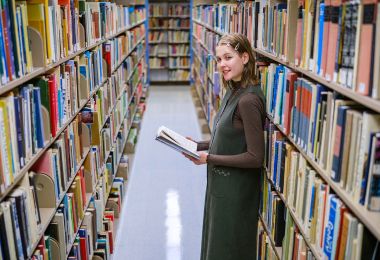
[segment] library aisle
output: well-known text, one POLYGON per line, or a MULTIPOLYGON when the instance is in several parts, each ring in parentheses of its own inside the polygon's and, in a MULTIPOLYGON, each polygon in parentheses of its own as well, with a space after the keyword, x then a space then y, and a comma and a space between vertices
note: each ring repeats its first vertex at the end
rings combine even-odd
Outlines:
POLYGON ((127 198, 123 206, 118 235, 116 239, 116 248, 113 259, 123 259, 144 260, 157 259, 176 260, 199 259, 205 187, 206 183, 206 167, 194 165, 184 157, 154 139, 158 127, 164 125, 185 135, 191 136, 196 140, 201 139, 201 134, 194 105, 191 98, 190 88, 179 86, 167 86, 161 87, 151 86, 145 114, 143 120, 135 155, 132 166, 127 193, 127 198))

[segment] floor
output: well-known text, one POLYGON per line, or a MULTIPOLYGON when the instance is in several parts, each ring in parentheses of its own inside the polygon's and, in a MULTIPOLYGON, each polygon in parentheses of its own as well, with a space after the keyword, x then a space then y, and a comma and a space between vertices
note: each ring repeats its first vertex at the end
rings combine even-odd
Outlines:
POLYGON ((197 140, 202 139, 199 122, 197 116, 197 111, 192 100, 190 88, 185 86, 151 86, 137 146, 133 162, 131 176, 129 180, 126 200, 123 205, 122 213, 117 235, 115 251, 112 259, 139 260, 198 260, 200 256, 201 235, 205 189, 206 183, 206 167, 194 165, 179 153, 154 140, 158 126, 164 125, 186 136, 190 136, 197 140))

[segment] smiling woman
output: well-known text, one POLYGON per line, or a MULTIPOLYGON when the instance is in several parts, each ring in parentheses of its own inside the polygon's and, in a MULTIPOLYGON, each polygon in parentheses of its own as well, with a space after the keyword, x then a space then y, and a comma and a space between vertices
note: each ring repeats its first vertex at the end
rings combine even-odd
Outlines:
POLYGON ((192 161, 198 165, 207 163, 207 186, 203 227, 201 260, 248 260, 256 258, 256 241, 260 191, 260 181, 264 156, 264 141, 265 101, 264 97, 255 74, 254 56, 249 41, 243 34, 230 34, 222 37, 216 48, 216 56, 218 68, 222 76, 223 85, 227 90, 215 119, 211 140, 198 142, 198 151, 209 150, 208 152, 199 152, 200 160, 187 156, 192 161))

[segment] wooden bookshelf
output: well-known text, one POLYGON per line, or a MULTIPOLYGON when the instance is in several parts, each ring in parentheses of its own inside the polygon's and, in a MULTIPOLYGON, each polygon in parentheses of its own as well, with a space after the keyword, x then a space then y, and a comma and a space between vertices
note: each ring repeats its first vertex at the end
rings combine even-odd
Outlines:
MULTIPOLYGON (((339 183, 334 182, 331 178, 329 171, 325 170, 306 153, 290 136, 286 136, 292 144, 306 159, 311 166, 331 188, 349 209, 378 240, 380 240, 380 213, 367 210, 364 206, 354 201, 346 191, 340 187, 339 183)), ((322 77, 312 71, 299 67, 278 56, 261 49, 253 47, 254 52, 269 59, 275 63, 281 64, 289 68, 308 79, 321 84, 334 91, 361 105, 365 108, 373 111, 380 114, 380 101, 371 97, 361 95, 349 88, 337 83, 329 81, 322 77)), ((208 30, 222 37, 225 33, 218 30, 211 26, 193 18, 192 22, 202 26, 208 30)), ((214 53, 209 50, 205 44, 193 34, 194 39, 209 53, 214 53)), ((274 123, 281 132, 285 135, 284 131, 280 125, 276 124, 271 116, 267 117, 274 123)), ((294 213, 291 209, 290 212, 295 222, 299 224, 294 213)), ((315 248, 310 247, 314 255, 319 254, 315 248)), ((201 60, 193 49, 194 55, 202 64, 201 60)), ((284 200, 283 196, 279 194, 281 198, 284 200)), ((301 234, 305 237, 303 233, 301 234)))
POLYGON ((288 204, 286 199, 281 192, 278 191, 278 190, 271 179, 269 178, 267 169, 266 171, 265 169, 265 177, 273 188, 277 195, 278 195, 285 205, 287 211, 289 211, 292 217, 293 221, 304 238, 304 240, 316 258, 322 260, 321 252, 317 249, 315 245, 311 244, 309 237, 306 234, 302 225, 293 209, 288 204))
POLYGON ((107 41, 116 37, 144 23, 145 19, 125 29, 121 30, 115 34, 105 38, 105 39, 101 40, 96 43, 82 49, 66 57, 61 59, 58 61, 48 65, 43 68, 36 68, 30 73, 20 78, 18 78, 4 85, 0 85, 0 96, 27 82, 31 80, 36 77, 40 76, 46 73, 56 67, 87 51, 95 48, 101 45, 107 41))
MULTIPOLYGON (((187 20, 190 20, 191 16, 190 7, 190 2, 170 1, 152 1, 150 4, 149 17, 155 26, 153 27, 149 27, 148 31, 156 32, 159 31, 166 34, 166 41, 149 41, 149 44, 156 45, 161 45, 154 48, 163 50, 167 49, 166 53, 169 53, 172 46, 169 45, 190 44, 189 41, 173 41, 178 38, 184 40, 186 35, 178 32, 187 32, 187 38, 190 38, 191 27, 187 20), (164 43, 167 46, 163 46, 164 43)), ((156 58, 161 58, 160 63, 157 63, 156 60, 150 60, 149 69, 151 70, 150 75, 150 80, 157 83, 168 82, 178 82, 189 81, 189 79, 186 80, 186 74, 179 70, 184 70, 189 69, 182 66, 170 66, 170 57, 181 57, 190 59, 190 55, 181 55, 175 56, 167 54, 165 55, 153 54, 149 57, 156 58), (174 74, 176 75, 174 81, 173 78, 174 74)), ((172 65, 177 64, 174 60, 172 65)))
POLYGON ((303 69, 290 63, 283 60, 274 55, 262 50, 257 48, 253 48, 255 52, 272 60, 277 63, 282 64, 291 69, 307 77, 312 79, 317 82, 351 99, 367 108, 368 108, 380 114, 380 101, 373 98, 367 96, 363 96, 354 91, 339 84, 332 82, 327 81, 327 80, 311 71, 303 69))
POLYGON ((286 135, 282 127, 274 122, 272 116, 267 116, 270 120, 287 138, 298 151, 308 162, 322 178, 332 189, 357 218, 359 219, 378 240, 380 240, 380 232, 379 227, 380 213, 378 212, 369 211, 362 205, 358 203, 353 202, 353 198, 348 195, 346 191, 341 188, 338 183, 335 182, 331 179, 329 174, 324 170, 311 158, 307 154, 297 143, 292 137, 286 135))
MULTIPOLYGON (((103 166, 99 166, 98 173, 98 180, 94 187, 99 187, 100 181, 106 169, 107 159, 111 154, 111 150, 115 152, 113 159, 115 159, 114 164, 117 164, 116 170, 120 167, 120 162, 124 151, 120 151, 121 145, 125 146, 128 140, 128 134, 133 126, 128 119, 132 108, 129 108, 133 100, 134 114, 134 118, 139 108, 136 102, 140 102, 140 94, 136 94, 139 84, 145 84, 143 79, 145 75, 139 75, 139 79, 134 77, 132 81, 136 82, 130 97, 126 94, 131 90, 126 84, 117 86, 117 90, 121 92, 116 99, 114 104, 107 105, 107 109, 104 113, 106 122, 112 113, 117 113, 118 119, 121 118, 120 122, 115 120, 114 125, 117 130, 116 134, 112 133, 110 136, 111 140, 106 149, 108 149, 103 166), (128 98, 128 107, 118 112, 117 108, 124 95, 125 102, 128 98), (120 139, 117 134, 123 131, 123 135, 120 139)), ((140 9, 135 13, 129 13, 126 15, 131 15, 133 21, 140 18, 145 18, 129 26, 117 31, 121 26, 118 28, 112 27, 112 32, 118 31, 111 35, 110 31, 107 28, 107 33, 103 33, 106 35, 97 40, 91 40, 92 38, 86 42, 83 41, 84 36, 83 31, 83 26, 80 26, 79 32, 80 44, 77 38, 68 44, 73 44, 74 52, 70 53, 63 58, 57 59, 59 60, 42 67, 34 67, 31 72, 21 77, 17 78, 7 83, 0 86, 0 95, 4 95, 9 92, 14 91, 25 83, 27 83, 35 78, 48 73, 52 70, 79 56, 87 51, 91 51, 95 48, 102 48, 104 43, 115 38, 128 32, 137 26, 141 26, 146 23, 145 11, 140 9), (88 42, 92 43, 89 46, 88 42)), ((103 62, 103 71, 99 71, 103 74, 103 82, 91 85, 92 91, 83 91, 75 101, 75 109, 74 105, 69 114, 65 115, 58 123, 62 126, 54 132, 55 136, 50 138, 46 133, 45 139, 45 143, 38 146, 44 146, 37 150, 25 164, 22 168, 13 174, 13 182, 9 184, 0 195, 0 202, 2 203, 13 190, 28 177, 27 174, 43 155, 60 139, 62 134, 66 131, 73 122, 75 122, 79 114, 88 104, 91 100, 105 85, 109 83, 110 78, 105 75, 106 71, 104 66, 105 61, 101 58, 93 62, 103 62)), ((52 199, 50 208, 39 208, 41 219, 41 223, 38 228, 37 234, 30 238, 29 245, 23 245, 23 251, 27 246, 27 255, 24 254, 25 258, 32 258, 41 240, 43 240, 49 226, 56 214, 60 204, 64 202, 65 197, 72 187, 81 170, 89 156, 89 155, 93 147, 90 143, 89 147, 86 140, 83 145, 81 143, 81 149, 82 153, 76 157, 71 158, 72 154, 67 158, 74 160, 73 163, 77 162, 76 167, 71 166, 67 173, 67 177, 61 177, 65 179, 59 189, 59 197, 54 195, 54 202, 52 199)), ((128 53, 122 57, 121 56, 115 58, 118 60, 116 64, 112 64, 111 74, 114 74, 126 60, 128 58, 133 54, 136 48, 142 44, 145 38, 145 32, 142 36, 130 49, 128 44, 127 49, 123 48, 123 51, 128 50, 128 53)), ((70 241, 63 242, 66 249, 66 257, 67 259, 73 246, 78 232, 84 220, 84 218, 77 221, 77 229, 72 236, 70 241)), ((126 83, 128 83, 138 71, 137 69, 145 54, 141 54, 137 59, 136 64, 133 63, 136 57, 131 60, 131 65, 134 64, 132 70, 128 69, 128 74, 126 83)), ((84 205, 79 204, 74 206, 76 207, 80 205, 83 206, 83 212, 86 212, 90 205, 90 199, 96 194, 96 188, 91 192, 86 194, 86 204, 84 205)), ((139 35, 144 28, 140 28, 137 32, 133 32, 134 37, 129 40, 135 41, 136 34, 139 35)), ((107 193, 106 198, 109 198, 111 191, 112 183, 111 183, 108 191, 104 191, 107 193)), ((117 171, 113 172, 112 181, 114 181, 117 171)), ((75 71, 79 73, 79 66, 75 67, 75 71)), ((138 54, 140 54, 141 48, 138 49, 138 54)), ((96 239, 97 235, 95 232, 94 239, 96 239)), ((120 24, 125 24, 122 20, 120 24)), ((82 183, 80 188, 84 188, 82 183)), ((119 13, 113 13, 115 16, 119 13)), ((65 43, 59 43, 63 46, 65 43)), ((116 10, 120 10, 118 6, 116 10)), ((100 22, 97 26, 101 26, 100 22)), ((100 56, 100 53, 96 55, 100 56)), ((33 60, 35 57, 33 54, 33 60)), ((87 176, 85 181, 87 182, 87 176)), ((67 232, 63 230, 62 232, 67 232)))
MULTIPOLYGON (((32 157, 32 159, 26 163, 26 164, 15 177, 14 182, 9 186, 6 189, 0 196, 0 202, 4 200, 7 196, 19 182, 23 177, 25 173, 27 173, 31 167, 35 164, 45 151, 53 145, 63 132, 72 122, 80 112, 86 105, 88 101, 92 98, 103 85, 107 83, 108 79, 107 77, 103 82, 103 83, 96 87, 90 94, 87 100, 83 103, 72 117, 63 125, 59 131, 57 131, 56 136, 46 143, 44 147, 32 157)), ((144 39, 144 35, 126 56, 125 56, 113 70, 112 73, 114 73, 123 62, 144 39)))
POLYGON ((264 220, 261 214, 259 214, 259 221, 261 222, 265 232, 267 233, 267 235, 269 238, 271 246, 278 260, 280 260, 282 255, 282 247, 276 247, 270 232, 265 221, 264 220))
MULTIPOLYGON (((77 171, 68 183, 66 191, 61 194, 63 195, 61 198, 55 209, 48 208, 43 210, 41 213, 42 223, 41 222, 42 227, 40 231, 39 239, 37 241, 32 247, 32 249, 30 253, 29 258, 31 258, 40 240, 44 234, 49 225, 53 218, 59 205, 61 204, 65 194, 67 193, 85 160, 86 160, 88 154, 91 148, 85 152, 85 155, 80 162, 77 167, 77 171)), ((93 194, 86 194, 87 198, 86 202, 86 206, 84 208, 84 213, 89 208, 90 198, 94 196, 96 190, 95 188, 93 194)), ((73 240, 69 244, 67 248, 68 249, 66 258, 67 258, 75 239, 76 235, 79 230, 79 228, 75 234, 74 233, 73 240)), ((101 169, 99 177, 95 186, 96 187, 98 186, 100 178, 103 174, 105 170, 105 163, 101 169)), ((106 154, 105 158, 108 158, 112 150, 115 149, 116 142, 117 141, 113 140, 111 150, 106 154)), ((118 133, 124 123, 123 119, 117 129, 116 133, 118 133)), ((136 84, 132 96, 132 98, 137 88, 137 85, 141 82, 141 78, 136 84)), ((115 109, 116 105, 109 111, 108 118, 115 109)), ((79 221, 78 228, 82 225, 83 219, 79 221)), ((122 118, 124 119, 128 113, 127 109, 126 112, 122 118)), ((129 106, 132 100, 131 97, 127 105, 129 106)), ((123 148, 125 146, 127 139, 126 135, 123 148)), ((120 163, 121 155, 117 166, 118 169, 120 163)), ((109 196, 110 191, 108 191, 107 201, 109 196)), ((128 134, 131 128, 129 127, 128 134)), ((125 93, 126 89, 123 90, 125 93)), ((119 98, 122 96, 120 94, 119 98)), ((113 179, 114 181, 115 175, 113 179)))

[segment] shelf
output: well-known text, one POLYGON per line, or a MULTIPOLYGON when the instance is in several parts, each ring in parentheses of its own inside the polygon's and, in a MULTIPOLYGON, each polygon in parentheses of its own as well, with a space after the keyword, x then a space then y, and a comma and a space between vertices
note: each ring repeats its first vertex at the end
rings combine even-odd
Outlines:
POLYGON ((159 18, 170 19, 174 18, 183 19, 188 19, 191 17, 187 15, 168 15, 166 16, 149 16, 149 18, 159 18))
MULTIPOLYGON (((0 195, 0 203, 18 183, 23 177, 26 172, 32 167, 46 150, 58 139, 60 135, 67 127, 67 126, 71 124, 78 114, 86 105, 93 95, 95 95, 98 90, 108 81, 107 77, 103 82, 103 83, 98 86, 89 96, 87 100, 83 103, 75 113, 61 128, 56 134, 56 136, 49 141, 45 146, 32 157, 20 171, 20 172, 16 174, 14 178, 14 182, 6 188, 4 192, 0 195)), ((113 71, 114 73, 117 69, 123 62, 133 51, 140 43, 144 39, 144 35, 132 49, 122 60, 114 69, 113 71)))
POLYGON ((317 249, 315 245, 311 244, 303 229, 303 227, 299 221, 298 218, 291 207, 288 204, 286 199, 283 195, 283 194, 279 192, 272 181, 268 176, 266 171, 264 172, 266 172, 265 176, 274 190, 283 202, 285 205, 285 206, 290 213, 294 222, 298 228, 298 229, 303 237, 305 242, 312 252, 314 256, 318 259, 322 259, 321 254, 323 252, 321 252, 317 249))
POLYGON ((168 44, 168 43, 166 40, 165 42, 161 41, 150 41, 149 39, 149 44, 168 44))
POLYGON ((185 70, 190 70, 190 67, 186 66, 181 67, 183 66, 179 66, 177 67, 170 67, 167 69, 172 70, 176 70, 180 69, 185 70))
POLYGON ((204 23, 199 21, 199 20, 193 18, 193 22, 197 23, 197 24, 201 25, 211 31, 222 36, 226 33, 224 33, 222 32, 214 29, 214 28, 204 23))
POLYGON ((149 30, 180 30, 178 31, 182 30, 185 31, 190 30, 190 27, 186 27, 182 28, 181 27, 177 28, 163 27, 150 27, 149 30))
POLYGON ((46 67, 42 68, 36 68, 30 73, 20 78, 14 80, 6 84, 0 86, 0 95, 2 95, 7 92, 8 92, 22 84, 27 82, 38 76, 39 76, 58 66, 79 55, 98 46, 99 46, 107 41, 116 37, 121 34, 122 34, 131 29, 145 22, 145 19, 127 28, 122 30, 115 34, 104 38, 104 39, 97 42, 72 54, 68 55, 67 57, 63 58, 58 61, 48 65, 46 67))
POLYGON ((18 183, 23 177, 24 174, 28 172, 31 167, 36 163, 41 156, 60 136, 63 132, 72 122, 76 117, 80 111, 84 108, 93 95, 95 95, 98 90, 108 81, 108 78, 91 92, 87 100, 79 107, 77 112, 63 125, 59 131, 57 131, 56 136, 49 141, 45 144, 44 148, 40 149, 25 165, 20 171, 20 172, 15 175, 13 183, 7 187, 0 197, 0 202, 4 200, 4 199, 9 193, 18 183))
POLYGON ((206 45, 204 45, 204 43, 198 38, 197 37, 194 33, 193 36, 200 44, 207 52, 212 54, 215 52, 210 51, 206 45))
POLYGON ((281 259, 282 253, 282 247, 276 247, 272 237, 271 238, 271 233, 270 233, 268 228, 264 220, 261 215, 260 213, 259 216, 259 220, 261 221, 262 225, 264 228, 264 230, 269 238, 271 245, 272 248, 276 255, 278 259, 281 259))
POLYGON ((149 69, 160 70, 166 70, 169 68, 165 67, 149 67, 149 69))
MULTIPOLYGON (((79 229, 82 224, 84 219, 83 219, 79 222, 78 227, 79 227, 76 233, 74 234, 73 239, 69 244, 67 248, 67 253, 66 258, 68 258, 68 256, 75 241, 75 238, 79 230, 79 229)), ((87 203, 84 209, 84 212, 86 212, 89 206, 90 200, 90 198, 94 196, 96 189, 93 190, 95 191, 91 194, 86 194, 87 199, 87 203)), ((111 191, 113 181, 114 182, 116 175, 115 175, 114 175, 110 184, 110 188, 107 192, 106 199, 107 202, 111 191)), ((108 158, 112 149, 114 149, 114 145, 116 144, 116 140, 112 142, 113 146, 112 148, 109 152, 105 158, 108 158)), ((115 174, 116 174, 122 157, 122 153, 119 159, 118 160, 117 169, 116 167, 115 174)), ((100 176, 103 176, 105 168, 106 163, 105 163, 102 168, 100 176)), ((121 147, 125 147, 126 144, 128 139, 126 135, 123 145, 121 147)), ((120 130, 122 125, 123 125, 123 120, 118 128, 117 134, 120 130)), ((100 178, 98 178, 98 180, 95 186, 97 187, 99 183, 100 178)), ((124 119, 125 117, 128 113, 126 113, 123 118, 124 119)), ((129 128, 128 133, 130 130, 129 128)))
POLYGON ((166 55, 160 55, 150 54, 149 57, 163 58, 167 58, 170 56, 166 55))
POLYGON ((150 54, 149 57, 165 58, 174 57, 190 57, 190 54, 186 55, 188 54, 169 55, 164 55, 150 54))
POLYGON ((259 54, 271 59, 276 62, 284 65, 299 73, 308 77, 325 86, 329 87, 329 88, 338 92, 347 97, 368 108, 380 114, 380 101, 367 96, 363 96, 358 93, 339 84, 328 81, 322 77, 310 71, 303 69, 283 60, 279 58, 274 55, 260 49, 254 48, 254 51, 259 54))
MULTIPOLYGON (((37 236, 39 237, 34 244, 33 244, 29 253, 29 258, 31 258, 39 243, 50 223, 54 217, 55 213, 59 206, 62 202, 64 196, 62 196, 57 204, 56 208, 40 208, 41 221, 41 225, 43 225, 39 231, 41 233, 37 236)), ((65 192, 61 193, 64 195, 67 194, 67 193, 76 177, 80 169, 88 155, 91 149, 90 147, 85 153, 84 156, 79 164, 78 164, 76 173, 74 174, 68 183, 67 187, 65 192)))
POLYGON ((179 42, 174 41, 172 42, 168 42, 168 44, 190 44, 190 42, 188 41, 177 41, 179 42))
POLYGON ((275 123, 269 115, 268 117, 270 120, 287 138, 297 149, 305 158, 308 162, 339 197, 344 203, 351 211, 368 229, 376 238, 378 240, 380 240, 380 225, 379 227, 380 212, 373 212, 369 211, 362 205, 358 203, 353 202, 353 199, 340 187, 338 183, 334 182, 330 177, 325 170, 324 170, 314 161, 310 158, 307 154, 291 137, 287 136, 281 126, 275 123))
POLYGON ((149 41, 149 44, 190 44, 189 41, 182 41, 176 42, 172 42, 164 41, 166 42, 158 41, 149 41))

